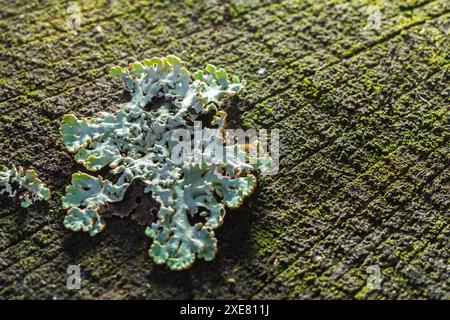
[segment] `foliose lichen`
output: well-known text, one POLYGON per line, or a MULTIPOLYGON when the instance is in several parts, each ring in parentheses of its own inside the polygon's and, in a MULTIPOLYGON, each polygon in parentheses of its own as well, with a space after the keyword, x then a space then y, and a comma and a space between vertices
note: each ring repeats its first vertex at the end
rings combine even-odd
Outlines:
POLYGON ((131 64, 130 68, 113 67, 111 75, 120 78, 132 96, 131 101, 120 105, 114 114, 103 112, 93 119, 79 119, 73 114, 64 115, 62 122, 61 132, 66 149, 75 154, 75 160, 91 172, 97 172, 109 165, 114 182, 79 172, 72 175, 72 183, 67 189, 62 201, 68 213, 64 221, 65 226, 74 231, 84 231, 94 236, 105 228, 104 216, 114 206, 123 201, 128 189, 138 180, 144 185, 143 194, 151 199, 144 215, 149 215, 147 220, 140 215, 138 221, 153 221, 144 232, 154 240, 148 253, 157 264, 166 264, 172 270, 186 269, 192 265, 197 257, 210 261, 216 256, 217 242, 214 231, 222 224, 226 207, 233 208, 239 207, 243 201, 255 189, 256 179, 252 172, 270 167, 270 156, 259 154, 250 154, 242 143, 227 143, 222 156, 213 156, 211 152, 218 146, 224 146, 226 138, 226 112, 217 110, 223 98, 237 94, 245 84, 236 77, 230 78, 225 70, 208 65, 205 70, 190 74, 179 58, 172 56, 155 58, 131 64), (212 115, 212 121, 209 127, 203 128, 199 137, 195 127, 206 114, 212 115), (179 148, 181 136, 191 148, 179 148), (200 139, 201 148, 194 148, 200 139), (182 161, 177 160, 182 154, 182 161))
POLYGON ((18 197, 21 201, 21 207, 27 208, 35 201, 46 200, 50 200, 50 191, 42 181, 37 176, 36 170, 26 170, 21 167, 16 168, 14 164, 10 169, 5 167, 0 169, 0 195, 5 194, 11 197, 18 197))

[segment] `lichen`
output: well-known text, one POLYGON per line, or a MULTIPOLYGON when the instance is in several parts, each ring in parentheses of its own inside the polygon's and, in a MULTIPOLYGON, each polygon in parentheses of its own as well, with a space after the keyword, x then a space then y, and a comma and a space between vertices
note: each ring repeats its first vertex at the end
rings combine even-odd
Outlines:
POLYGON ((172 270, 186 269, 194 263, 196 257, 211 261, 217 253, 217 242, 214 232, 223 222, 226 207, 233 208, 239 207, 245 198, 252 193, 257 182, 253 172, 270 167, 270 158, 265 154, 248 152, 245 145, 235 141, 227 141, 225 111, 217 111, 223 98, 237 94, 245 84, 236 77, 230 78, 225 70, 208 65, 205 70, 190 74, 179 58, 171 56, 155 58, 132 64, 130 69, 115 66, 111 72, 112 76, 120 78, 132 95, 131 101, 120 105, 115 114, 103 112, 94 118, 80 120, 73 114, 63 116, 61 131, 66 148, 75 154, 75 160, 93 173, 109 166, 115 182, 83 173, 75 173, 63 199, 63 206, 69 210, 63 224, 73 231, 84 231, 95 235, 104 229, 106 213, 118 211, 130 186, 138 179, 144 186, 144 195, 152 199, 147 204, 147 219, 140 214, 139 221, 153 221, 145 233, 154 240, 148 253, 157 264, 166 264, 172 270), (200 138, 195 128, 207 116, 212 114, 212 120, 208 127, 202 128, 200 138), (221 156, 211 151, 222 145, 224 151, 221 156), (186 145, 193 148, 180 148, 180 140, 186 145), (151 201, 158 203, 157 211, 151 201), (194 147, 200 141, 201 148, 194 147))
POLYGON ((9 195, 11 197, 18 197, 21 201, 21 207, 27 208, 35 201, 46 200, 50 200, 50 191, 38 177, 36 171, 32 170, 26 170, 21 167, 16 168, 14 165, 10 169, 6 168, 0 169, 0 195, 5 194, 9 195))

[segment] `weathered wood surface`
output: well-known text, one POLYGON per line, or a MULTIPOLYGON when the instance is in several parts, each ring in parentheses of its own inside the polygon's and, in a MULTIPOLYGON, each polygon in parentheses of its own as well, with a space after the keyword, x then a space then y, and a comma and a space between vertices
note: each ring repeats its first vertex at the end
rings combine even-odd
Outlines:
POLYGON ((21 209, 17 201, 2 197, 0 212, 0 298, 412 298, 449 299, 450 112, 449 99, 450 8, 447 0, 376 1, 382 13, 379 32, 367 27, 372 1, 174 1, 78 1, 82 16, 80 28, 68 28, 67 2, 51 0, 34 1, 0 0, 0 162, 5 165, 16 164, 35 169, 54 191, 50 202, 35 205, 29 210, 21 209), (108 76, 110 66, 168 54, 179 55, 192 70, 214 63, 247 80, 246 92, 226 105, 236 125, 281 129, 281 169, 278 175, 260 178, 257 190, 241 209, 229 212, 218 234, 220 252, 213 262, 198 261, 189 271, 173 272, 153 264, 147 253, 150 243, 139 226, 128 220, 112 219, 104 234, 93 238, 65 230, 61 222, 66 212, 60 208, 60 197, 72 173, 80 169, 63 148, 58 130, 61 116, 69 111, 81 116, 91 116, 102 110, 112 110, 126 98, 120 84, 108 76), (66 270, 69 264, 80 264, 82 272, 82 290, 72 292, 65 287, 66 270), (380 267, 382 281, 380 290, 368 285, 369 266, 380 267))

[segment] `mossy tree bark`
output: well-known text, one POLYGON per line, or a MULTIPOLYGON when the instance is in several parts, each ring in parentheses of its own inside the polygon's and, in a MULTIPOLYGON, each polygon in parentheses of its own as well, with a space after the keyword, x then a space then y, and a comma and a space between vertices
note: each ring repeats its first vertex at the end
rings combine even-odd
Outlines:
POLYGON ((81 16, 79 27, 72 24, 66 1, 49 0, 38 1, 0 1, 0 163, 35 168, 54 191, 51 202, 35 204, 30 210, 21 209, 17 200, 0 197, 0 298, 426 298, 449 299, 449 226, 450 184, 449 25, 450 11, 446 0, 412 0, 375 2, 366 0, 246 1, 93 1, 77 1, 81 16), (127 98, 118 81, 112 80, 108 74, 110 67, 167 54, 178 55, 193 70, 211 63, 224 68, 248 81, 243 95, 228 101, 226 107, 234 127, 279 128, 281 141, 281 170, 277 175, 261 177, 256 191, 243 208, 229 212, 218 234, 219 254, 213 262, 197 261, 192 270, 173 272, 153 264, 147 253, 150 243, 143 228, 128 220, 112 219, 103 235, 92 238, 85 234, 75 234, 63 228, 60 197, 72 173, 80 169, 63 147, 58 129, 61 115, 70 112, 86 118, 102 110, 112 110, 127 98), (66 288, 67 266, 79 264, 82 272, 82 289, 71 291, 66 288), (380 269, 382 281, 378 289, 369 285, 371 265, 380 269), (379 10, 380 28, 371 25, 369 16, 379 10))

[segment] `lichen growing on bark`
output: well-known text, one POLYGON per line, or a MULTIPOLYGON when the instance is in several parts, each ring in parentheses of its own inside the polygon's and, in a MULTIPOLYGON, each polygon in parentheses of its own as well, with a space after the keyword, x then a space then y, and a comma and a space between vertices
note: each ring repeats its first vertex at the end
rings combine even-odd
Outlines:
POLYGON ((130 69, 118 67, 112 69, 112 76, 120 78, 132 95, 132 100, 119 106, 115 114, 103 112, 94 118, 78 120, 72 113, 63 117, 61 131, 64 143, 69 151, 75 153, 75 160, 93 173, 109 166, 115 182, 83 173, 75 173, 63 199, 63 206, 69 210, 63 224, 73 231, 85 231, 94 236, 105 228, 104 217, 109 212, 124 216, 117 211, 129 187, 138 179, 144 184, 144 194, 158 205, 146 205, 148 218, 139 216, 138 221, 153 221, 145 233, 154 240, 148 253, 157 264, 166 264, 172 270, 186 269, 192 265, 197 257, 212 261, 217 251, 217 242, 214 231, 222 224, 226 207, 235 208, 241 205, 245 197, 252 193, 256 184, 256 179, 252 172, 270 167, 270 157, 260 153, 249 153, 243 143, 226 141, 226 112, 217 110, 223 98, 237 94, 244 85, 237 77, 230 78, 225 70, 208 65, 205 70, 190 74, 179 58, 172 56, 155 58, 132 64, 130 69), (212 114, 212 122, 197 132, 196 127, 208 114, 212 114), (222 155, 213 152, 222 146, 222 155))
POLYGON ((16 168, 13 164, 12 169, 4 168, 0 170, 0 195, 5 194, 9 195, 11 197, 18 197, 21 201, 21 207, 27 208, 35 201, 46 200, 50 200, 50 191, 42 181, 37 176, 36 170, 26 170, 21 167, 16 168))

